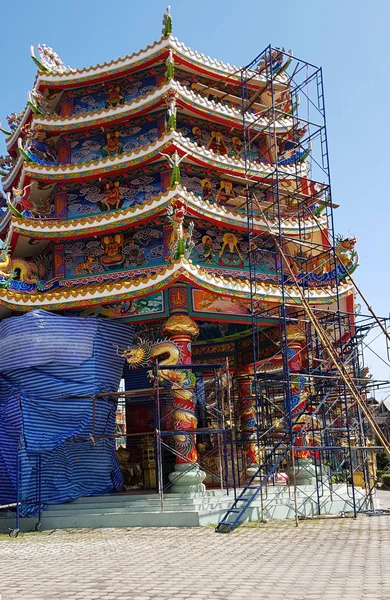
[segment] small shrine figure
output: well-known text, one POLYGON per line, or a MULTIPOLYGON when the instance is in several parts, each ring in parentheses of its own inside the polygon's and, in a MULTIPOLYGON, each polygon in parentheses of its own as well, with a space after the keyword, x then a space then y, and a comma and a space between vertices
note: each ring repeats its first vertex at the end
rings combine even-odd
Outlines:
POLYGON ((174 64, 174 60, 172 50, 170 50, 166 61, 166 71, 165 75, 166 81, 171 81, 174 77, 174 71, 175 67, 174 64))
POLYGON ((167 111, 167 131, 176 130, 177 118, 176 120, 177 110, 177 93, 172 89, 167 92, 166 98, 166 103, 168 108, 167 111))
POLYGON ((197 144, 199 144, 201 147, 203 144, 203 139, 202 135, 201 130, 198 126, 196 126, 192 128, 192 133, 197 144))
POLYGON ((213 200, 213 194, 211 182, 208 178, 203 178, 200 182, 202 189, 203 199, 206 200, 213 200))
POLYGON ((120 253, 124 243, 124 236, 121 234, 114 235, 104 236, 101 243, 103 249, 105 253, 100 260, 104 267, 109 267, 121 265, 124 260, 124 256, 120 253))
POLYGON ((208 264, 212 263, 213 261, 214 254, 213 243, 212 238, 208 235, 204 235, 202 238, 204 262, 208 264))
POLYGON ((106 108, 115 108, 123 103, 124 96, 121 92, 121 86, 113 84, 112 82, 107 85, 108 92, 108 96, 106 102, 106 108))
POLYGON ((219 254, 220 259, 226 251, 229 255, 229 264, 235 264, 237 260, 233 257, 236 253, 240 260, 243 264, 243 257, 238 248, 238 240, 236 236, 232 233, 225 233, 223 237, 223 244, 219 254))
POLYGON ((123 196, 120 191, 119 186, 120 184, 118 180, 117 182, 110 182, 106 184, 106 194, 101 203, 105 206, 107 210, 111 210, 112 208, 119 209, 122 201, 123 200, 123 196))
POLYGON ((180 165, 183 160, 187 157, 189 153, 185 153, 181 158, 179 154, 176 149, 172 156, 164 153, 160 152, 161 155, 166 157, 169 163, 172 168, 172 172, 170 186, 172 188, 180 184, 180 165))
POLYGON ((119 130, 114 132, 111 132, 106 135, 107 142, 105 146, 102 148, 101 153, 103 158, 111 157, 115 157, 123 153, 123 144, 119 140, 120 134, 119 130))
POLYGON ((233 182, 226 180, 220 180, 220 188, 217 194, 216 199, 217 204, 224 204, 231 200, 235 198, 236 196, 233 190, 233 182))
POLYGON ((233 136, 231 141, 232 145, 231 155, 235 158, 240 158, 242 151, 243 141, 242 143, 241 139, 236 136, 233 136))
POLYGON ((171 9, 169 5, 168 5, 164 14, 163 19, 163 26, 162 33, 164 37, 166 37, 172 34, 172 24, 171 9))
POLYGON ((217 154, 225 155, 228 153, 228 149, 224 141, 222 133, 218 131, 212 131, 211 134, 211 138, 208 144, 208 149, 211 150, 217 154))
POLYGON ((168 244, 171 256, 176 260, 182 257, 188 258, 194 248, 194 244, 192 240, 192 236, 194 224, 191 220, 186 230, 183 224, 186 211, 184 206, 169 205, 167 208, 168 219, 172 227, 172 232, 168 244))

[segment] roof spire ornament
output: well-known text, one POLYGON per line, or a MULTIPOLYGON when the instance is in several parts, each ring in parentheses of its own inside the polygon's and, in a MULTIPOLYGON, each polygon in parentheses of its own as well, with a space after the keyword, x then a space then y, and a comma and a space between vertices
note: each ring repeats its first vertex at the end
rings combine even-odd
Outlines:
POLYGON ((162 32, 164 37, 166 37, 172 34, 172 21, 171 12, 171 8, 168 4, 166 11, 163 18, 163 28, 162 32))
POLYGON ((34 46, 31 46, 31 55, 32 59, 41 71, 49 73, 62 73, 68 70, 56 52, 45 44, 38 44, 37 48, 39 56, 39 58, 36 57, 34 51, 34 46))

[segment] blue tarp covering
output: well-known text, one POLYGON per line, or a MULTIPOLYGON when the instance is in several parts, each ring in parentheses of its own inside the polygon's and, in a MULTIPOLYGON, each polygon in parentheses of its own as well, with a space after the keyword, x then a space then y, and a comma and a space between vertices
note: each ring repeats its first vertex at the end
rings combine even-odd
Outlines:
POLYGON ((86 495, 103 494, 121 488, 122 476, 115 455, 115 441, 108 439, 86 441, 90 434, 112 436, 115 431, 116 404, 107 399, 96 400, 94 419, 92 399, 82 397, 106 391, 117 392, 122 374, 124 361, 115 352, 114 344, 124 347, 132 343, 133 327, 112 321, 93 318, 65 317, 41 311, 33 311, 22 316, 6 319, 0 323, 0 504, 16 502, 17 455, 21 458, 22 488, 22 500, 29 501, 36 500, 36 453, 41 454, 41 502, 46 503, 59 503, 86 495))

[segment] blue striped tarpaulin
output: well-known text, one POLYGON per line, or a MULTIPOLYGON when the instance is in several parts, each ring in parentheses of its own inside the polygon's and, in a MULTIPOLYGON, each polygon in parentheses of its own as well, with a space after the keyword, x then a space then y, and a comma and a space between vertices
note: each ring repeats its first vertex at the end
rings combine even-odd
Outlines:
POLYGON ((115 440, 106 438, 96 441, 90 438, 90 434, 112 436, 115 432, 116 403, 109 399, 99 399, 95 401, 94 419, 92 399, 82 397, 104 392, 117 392, 122 375, 124 360, 116 354, 114 344, 124 347, 132 343, 133 330, 131 326, 104 319, 61 316, 38 310, 0 322, 0 504, 16 502, 16 469, 18 452, 22 460, 22 501, 35 500, 35 455, 41 453, 42 475, 41 499, 43 503, 59 503, 85 495, 103 494, 121 488, 122 476, 115 455, 115 440))

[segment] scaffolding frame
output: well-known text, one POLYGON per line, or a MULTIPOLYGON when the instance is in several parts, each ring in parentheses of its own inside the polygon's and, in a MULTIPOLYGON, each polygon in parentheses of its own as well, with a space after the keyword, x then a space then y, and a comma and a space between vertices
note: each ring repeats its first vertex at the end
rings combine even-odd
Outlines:
POLYGON ((364 348, 366 335, 377 326, 386 339, 388 357, 389 321, 377 316, 360 291, 336 250, 338 239, 335 232, 334 209, 338 207, 332 200, 322 69, 270 45, 241 71, 241 107, 244 137, 245 186, 249 259, 250 303, 252 321, 253 393, 255 401, 256 425, 251 437, 255 438, 260 459, 255 473, 216 528, 217 532, 228 533, 243 521, 253 501, 260 495, 263 504, 268 486, 288 463, 290 469, 289 484, 293 483, 296 524, 300 516, 296 499, 297 489, 306 494, 297 481, 299 457, 310 456, 310 468, 306 467, 314 485, 314 495, 318 517, 325 511, 321 500, 325 486, 331 495, 335 493, 334 483, 344 479, 347 485, 351 511, 355 518, 361 510, 374 510, 373 491, 376 483, 374 473, 375 451, 382 447, 390 454, 390 444, 377 427, 366 403, 367 394, 390 385, 388 381, 381 382, 368 379, 364 370, 364 348), (281 293, 280 305, 271 308, 259 300, 258 286, 261 282, 258 253, 268 252, 259 243, 263 234, 255 228, 254 218, 261 215, 274 242, 274 248, 268 251, 273 257, 278 270, 281 293), (278 341, 270 337, 269 341, 277 345, 281 366, 278 372, 271 371, 261 356, 261 340, 268 334, 263 322, 272 323, 279 329, 278 341), (370 315, 347 312, 342 303, 341 283, 349 280, 365 302, 370 315), (324 280, 333 297, 332 311, 311 302, 310 290, 324 280), (305 339, 298 353, 298 367, 291 365, 288 329, 292 325, 301 329, 305 339), (261 148, 267 148, 269 173, 259 181, 254 178, 253 161, 257 159, 261 148), (298 377, 308 398, 300 403, 293 392, 298 377), (286 233, 285 223, 293 216, 298 226, 298 237, 286 233), (251 83, 260 77, 264 83, 256 92, 251 83), (318 230, 316 237, 306 230, 308 222, 318 230), (289 133, 281 133, 283 123, 288 123, 289 133), (260 129, 253 126, 261 120, 267 124, 260 129), (370 436, 377 439, 378 447, 368 441, 370 436), (289 291, 293 286, 297 292, 294 297, 289 291), (257 116, 253 120, 253 106, 257 116))

